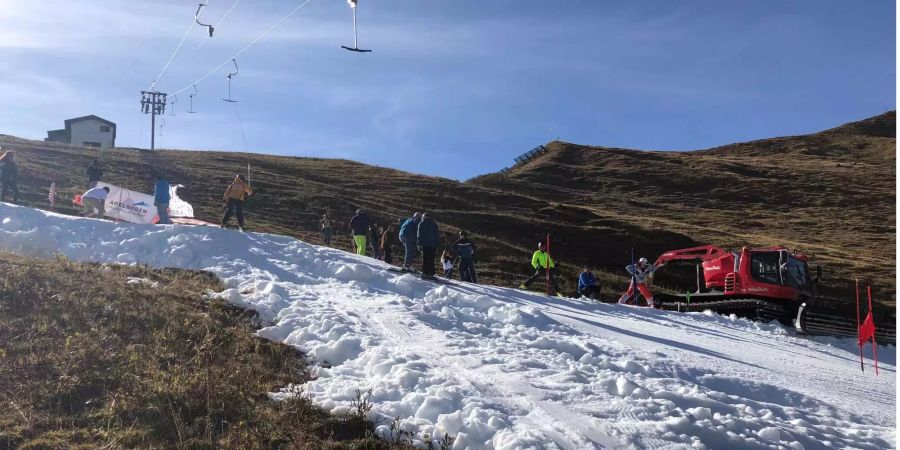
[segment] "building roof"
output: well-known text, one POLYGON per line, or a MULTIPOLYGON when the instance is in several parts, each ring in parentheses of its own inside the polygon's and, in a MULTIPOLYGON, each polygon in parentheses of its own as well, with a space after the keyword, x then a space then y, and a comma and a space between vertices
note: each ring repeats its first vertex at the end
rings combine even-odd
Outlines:
POLYGON ((89 115, 66 120, 64 121, 65 125, 65 130, 68 136, 69 140, 71 140, 71 128, 72 124, 82 121, 89 120, 95 120, 111 126, 113 145, 115 145, 116 135, 116 124, 108 120, 99 117, 95 115, 89 115))
POLYGON ((78 122, 86 120, 96 120, 104 123, 112 127, 116 127, 116 124, 108 120, 99 117, 95 115, 89 115, 66 120, 64 121, 66 129, 70 129, 72 123, 78 122))

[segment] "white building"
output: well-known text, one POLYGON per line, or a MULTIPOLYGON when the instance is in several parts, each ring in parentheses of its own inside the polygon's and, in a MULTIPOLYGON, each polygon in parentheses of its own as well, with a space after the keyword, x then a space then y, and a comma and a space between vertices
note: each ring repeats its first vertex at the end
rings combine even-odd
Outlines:
POLYGON ((48 136, 44 141, 66 143, 83 146, 103 148, 115 147, 116 128, 116 124, 110 121, 106 120, 94 115, 86 116, 65 120, 65 128, 58 130, 51 130, 47 132, 48 136))

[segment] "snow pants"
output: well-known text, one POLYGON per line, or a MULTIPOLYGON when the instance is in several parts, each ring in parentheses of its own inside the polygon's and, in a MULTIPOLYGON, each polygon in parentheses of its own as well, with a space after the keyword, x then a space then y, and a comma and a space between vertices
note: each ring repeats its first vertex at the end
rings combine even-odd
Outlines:
POLYGON ((436 247, 423 247, 422 252, 423 256, 422 271, 423 276, 435 276, 435 261, 436 247))
MULTIPOLYGON (((652 293, 647 286, 646 283, 637 283, 637 290, 639 291, 646 301, 648 306, 653 307, 654 305, 654 301, 652 293)), ((635 287, 633 281, 629 286, 627 291, 619 300, 618 304, 625 304, 631 297, 635 295, 635 287)))
MULTIPOLYGON (((155 205, 157 208, 158 224, 171 224, 171 221, 168 216, 168 209, 169 203, 156 203, 155 205)), ((243 225, 240 226, 243 228, 243 225)))
POLYGON ((324 228, 322 231, 324 241, 325 241, 326 246, 330 247, 332 244, 332 232, 331 228, 324 228))
POLYGON ((13 197, 12 203, 18 203, 19 191, 17 185, 17 181, 7 180, 0 180, 0 185, 2 185, 2 188, 0 188, 0 202, 4 202, 8 191, 12 189, 13 197))
POLYGON ((353 237, 356 246, 356 250, 357 254, 362 256, 366 256, 366 243, 367 239, 365 235, 354 235, 353 237))
POLYGON ((405 252, 404 259, 404 266, 411 268, 414 260, 417 249, 416 243, 415 243, 415 238, 403 241, 404 248, 405 252))
POLYGON ((229 198, 226 205, 226 211, 221 221, 221 225, 223 229, 233 214, 236 215, 239 227, 242 229, 244 228, 244 217, 242 208, 243 204, 243 201, 233 198, 229 198))
POLYGON ((596 285, 591 285, 593 286, 585 286, 580 289, 579 292, 582 296, 589 298, 594 298, 597 293, 598 289, 596 285))
MULTIPOLYGON (((546 278, 547 274, 547 268, 537 267, 533 275, 524 282, 525 286, 527 287, 533 282, 538 279, 543 277, 546 278)), ((558 285, 555 280, 555 269, 551 268, 549 271, 549 277, 551 285, 554 291, 558 293, 560 289, 559 289, 558 285)))
POLYGON ((99 199, 95 198, 82 198, 82 204, 84 211, 84 217, 95 217, 100 218, 103 214, 103 201, 99 199))
POLYGON ((460 257, 459 270, 460 280, 473 283, 477 283, 477 279, 474 266, 474 259, 471 257, 460 257))

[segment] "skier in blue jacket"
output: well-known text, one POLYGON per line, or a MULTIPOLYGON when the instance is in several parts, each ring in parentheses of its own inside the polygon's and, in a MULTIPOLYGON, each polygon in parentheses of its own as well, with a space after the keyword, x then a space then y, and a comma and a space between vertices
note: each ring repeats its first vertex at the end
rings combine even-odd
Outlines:
POLYGON ((168 209, 170 201, 170 193, 169 184, 165 177, 161 174, 156 176, 156 180, 154 194, 154 204, 157 208, 158 220, 158 224, 170 224, 171 222, 168 216, 168 209))
POLYGON ((474 265, 475 253, 475 245, 468 239, 466 231, 460 231, 458 240, 452 245, 452 249, 459 257, 459 268, 460 280, 477 284, 477 278, 474 265))
POLYGON ((589 298, 596 299, 597 290, 599 290, 590 264, 586 264, 578 279, 578 292, 583 296, 589 298))
POLYGON ((437 223, 432 219, 429 213, 423 213, 422 218, 417 229, 416 245, 421 251, 423 256, 422 271, 422 279, 435 279, 435 261, 436 249, 439 239, 437 223))
POLYGON ((420 212, 415 212, 412 217, 409 218, 402 222, 399 232, 399 239, 404 248, 405 252, 403 266, 403 270, 412 270, 412 263, 415 256, 416 248, 416 242, 418 226, 420 221, 420 212))

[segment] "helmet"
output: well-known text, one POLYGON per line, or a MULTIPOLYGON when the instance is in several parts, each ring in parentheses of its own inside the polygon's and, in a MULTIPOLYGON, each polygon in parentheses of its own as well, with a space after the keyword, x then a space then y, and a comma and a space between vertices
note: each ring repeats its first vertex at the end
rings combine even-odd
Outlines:
POLYGON ((543 241, 539 241, 538 244, 538 248, 543 248, 545 244, 543 241))
POLYGON ((638 262, 640 263, 638 264, 644 265, 648 264, 648 262, 647 258, 643 257, 641 257, 638 262))

